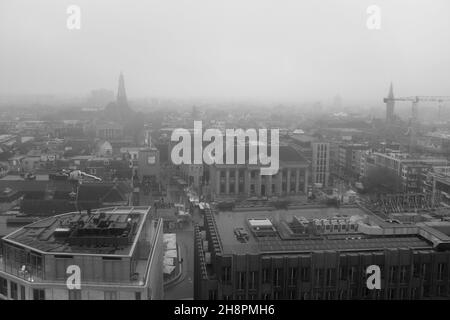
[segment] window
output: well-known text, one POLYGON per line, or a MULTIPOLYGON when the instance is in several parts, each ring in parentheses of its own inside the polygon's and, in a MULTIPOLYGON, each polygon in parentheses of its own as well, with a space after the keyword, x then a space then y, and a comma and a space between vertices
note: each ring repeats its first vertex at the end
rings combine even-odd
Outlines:
POLYGON ((321 285, 324 281, 324 270, 322 269, 316 269, 316 273, 315 278, 316 285, 321 285))
POLYGON ((68 294, 69 300, 81 300, 81 290, 76 289, 72 289, 68 291, 68 294))
POLYGON ((407 279, 407 266, 401 266, 400 269, 400 281, 401 283, 405 283, 407 279))
POLYGON ((423 285, 423 296, 426 297, 430 297, 431 293, 431 292, 430 288, 431 289, 429 285, 425 285, 424 287, 423 285))
POLYGON ((403 300, 407 299, 407 295, 408 291, 407 288, 400 288, 399 293, 399 299, 403 300))
POLYGON ((351 266, 349 269, 349 280, 353 283, 355 280, 356 272, 356 268, 355 266, 351 266))
POLYGON ((418 278, 420 277, 420 265, 417 263, 416 262, 413 266, 413 277, 418 278))
POLYGON ((33 300, 45 300, 45 290, 43 289, 33 289, 33 300))
POLYGON ((332 291, 326 291, 325 294, 325 299, 328 300, 333 300, 334 296, 334 292, 332 291))
POLYGON ((245 289, 245 272, 237 272, 237 288, 238 290, 242 290, 245 289))
POLYGON ((297 268, 293 267, 291 267, 289 271, 289 285, 291 286, 295 286, 297 281, 297 268))
POLYGON ((266 268, 262 270, 263 276, 262 282, 265 283, 271 282, 270 281, 270 270, 266 268))
POLYGON ((256 289, 257 273, 258 272, 252 271, 250 272, 249 285, 249 289, 256 289))
POLYGON ((396 266, 391 266, 389 270, 389 281, 392 282, 396 282, 397 280, 397 273, 398 267, 396 266))
POLYGON ((395 293, 396 295, 395 289, 391 288, 389 289, 388 290, 388 299, 391 300, 395 299, 395 293))
POLYGON ((422 266, 421 273, 422 277, 424 280, 428 280, 429 278, 429 273, 430 275, 429 268, 429 264, 427 263, 423 263, 422 266))
POLYGON ((216 300, 217 298, 217 291, 215 290, 209 290, 208 295, 208 299, 211 300, 216 300))
POLYGON ((348 274, 347 267, 345 266, 341 266, 339 269, 339 279, 343 281, 347 280, 347 272, 348 274))
POLYGON ((446 291, 446 286, 444 285, 438 285, 437 288, 437 296, 441 297, 445 297, 447 296, 446 291))
POLYGON ((327 269, 326 281, 326 285, 329 286, 333 286, 335 283, 335 269, 333 268, 329 268, 331 269, 327 269))
POLYGON ((7 280, 4 278, 0 277, 0 294, 1 294, 6 297, 8 296, 8 287, 7 280))
POLYGON ((437 280, 439 281, 444 279, 444 273, 445 265, 442 263, 438 263, 437 268, 437 280))
POLYGON ((274 286, 280 286, 281 284, 281 274, 280 276, 281 270, 278 268, 277 267, 274 271, 274 286))
POLYGON ((24 288, 24 286, 20 286, 21 296, 21 300, 26 300, 25 286, 24 288))
POLYGON ((10 281, 11 297, 14 300, 18 300, 18 287, 17 283, 11 282, 10 281))
POLYGON ((231 281, 231 268, 229 267, 224 267, 223 270, 222 277, 222 281, 225 283, 230 283, 231 281))
POLYGON ((295 300, 297 299, 296 290, 290 290, 289 293, 289 299, 291 300, 295 300))
POLYGON ((301 270, 301 280, 304 282, 308 282, 310 277, 309 272, 309 268, 307 267, 302 267, 301 270))
POLYGON ((117 300, 117 293, 114 291, 105 291, 104 294, 104 299, 107 300, 117 300))

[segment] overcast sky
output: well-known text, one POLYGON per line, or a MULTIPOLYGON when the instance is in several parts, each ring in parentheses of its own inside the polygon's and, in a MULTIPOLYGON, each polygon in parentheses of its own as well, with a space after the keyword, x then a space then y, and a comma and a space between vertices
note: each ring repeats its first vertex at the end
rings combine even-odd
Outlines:
POLYGON ((386 94, 391 80, 397 95, 450 95, 450 0, 343 0, 118 0, 0 0, 0 94, 65 94, 84 95, 93 89, 104 88, 116 91, 119 72, 124 71, 127 91, 130 98, 151 97, 182 97, 248 98, 278 100, 330 100, 338 93, 347 101, 379 101, 386 94), (81 30, 67 30, 67 7, 73 3, 81 8, 81 30), (381 30, 369 30, 366 25, 368 6, 374 4, 381 8, 381 30))

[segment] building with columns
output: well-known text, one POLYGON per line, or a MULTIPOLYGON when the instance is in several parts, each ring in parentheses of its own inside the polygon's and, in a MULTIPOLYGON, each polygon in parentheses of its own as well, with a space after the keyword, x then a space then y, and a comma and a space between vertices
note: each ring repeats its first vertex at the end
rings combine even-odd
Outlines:
POLYGON ((261 164, 249 164, 247 159, 245 164, 216 164, 209 166, 209 172, 210 194, 213 199, 243 199, 255 197, 280 197, 284 198, 293 197, 305 197, 308 189, 309 164, 296 150, 289 146, 279 146, 279 169, 276 175, 260 175, 261 168, 261 164))

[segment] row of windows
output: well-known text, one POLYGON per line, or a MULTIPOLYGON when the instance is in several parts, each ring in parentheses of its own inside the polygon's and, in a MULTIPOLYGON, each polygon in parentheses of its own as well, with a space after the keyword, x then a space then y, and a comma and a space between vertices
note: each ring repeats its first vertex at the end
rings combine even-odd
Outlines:
MULTIPOLYGON (((275 290, 271 293, 263 293, 260 295, 255 293, 251 293, 247 295, 243 294, 236 294, 233 299, 240 300, 246 300, 244 299, 255 300, 259 299, 268 300, 277 300, 281 299, 296 300, 335 300, 358 299, 383 299, 394 300, 419 299, 422 297, 448 297, 448 287, 444 285, 437 285, 433 293, 430 286, 415 287, 410 289, 408 288, 391 288, 379 290, 370 290, 365 287, 361 290, 354 288, 339 290, 327 290, 301 291, 294 289, 288 289, 284 295, 282 291, 275 290)), ((214 301, 217 297, 217 291, 213 290, 209 290, 209 299, 214 301)), ((230 295, 224 295, 223 300, 232 300, 234 296, 230 295)))
POLYGON ((10 284, 10 295, 8 295, 8 283, 7 279, 0 277, 0 294, 6 297, 10 297, 10 298, 15 300, 19 300, 19 286, 20 288, 20 298, 21 300, 25 300, 25 288, 24 286, 20 286, 16 283, 11 281, 10 284))
MULTIPOLYGON (((25 288, 24 286, 20 285, 20 297, 18 292, 19 286, 17 283, 10 281, 10 295, 8 295, 8 281, 4 278, 0 277, 0 292, 3 296, 8 297, 14 300, 20 300, 18 299, 24 300, 26 299, 25 288)), ((32 294, 33 300, 45 300, 45 289, 33 289, 32 294)), ((68 290, 68 300, 81 300, 81 290, 68 290)), ((117 300, 117 292, 113 291, 104 291, 104 300, 117 300)), ((135 292, 135 300, 141 300, 141 292, 135 292)))
MULTIPOLYGON (((275 287, 283 284, 283 276, 286 276, 287 285, 296 285, 298 280, 305 282, 312 282, 312 275, 310 267, 301 267, 299 268, 288 268, 286 275, 284 275, 284 269, 280 268, 270 269, 264 268, 261 272, 261 280, 257 271, 252 271, 248 273, 248 289, 255 289, 259 280, 264 284, 272 283, 275 287)), ((357 282, 367 279, 366 271, 368 266, 361 268, 357 266, 341 266, 336 274, 336 268, 318 269, 313 269, 314 273, 314 282, 318 285, 334 286, 337 279, 344 281, 357 282)), ((428 263, 417 264, 412 267, 406 265, 396 266, 390 266, 386 276, 384 265, 380 265, 381 279, 385 279, 390 283, 408 283, 411 275, 411 270, 413 278, 420 278, 424 280, 430 280, 431 276, 431 265, 428 263)), ((246 289, 246 272, 236 272, 236 289, 246 289)), ((444 280, 448 269, 446 264, 442 263, 437 263, 436 280, 440 281, 444 280)), ((222 273, 222 282, 231 284, 231 267, 224 267, 222 273)))
MULTIPOLYGON (((287 179, 288 173, 288 169, 284 169, 280 171, 280 174, 271 177, 274 179, 280 175, 281 173, 282 175, 283 179, 287 179)), ((250 177, 253 179, 260 177, 260 171, 258 170, 251 170, 250 173, 250 177)), ((291 177, 290 178, 294 180, 298 172, 296 171, 300 169, 292 169, 290 172, 291 177)), ((242 178, 245 177, 245 170, 240 169, 238 175, 240 179, 244 179, 242 178)), ((236 178, 236 171, 234 170, 230 170, 229 173, 229 178, 236 178)), ((225 179, 226 177, 226 170, 220 170, 220 172, 219 177, 225 179)), ((302 175, 302 173, 300 170, 299 174, 302 175)), ((262 175, 261 178, 263 178, 262 175)))

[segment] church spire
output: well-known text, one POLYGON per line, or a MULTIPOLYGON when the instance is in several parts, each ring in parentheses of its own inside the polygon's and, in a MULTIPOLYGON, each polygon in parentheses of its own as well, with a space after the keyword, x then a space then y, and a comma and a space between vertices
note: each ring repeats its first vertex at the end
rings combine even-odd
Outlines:
POLYGON ((128 103, 125 89, 124 78, 123 74, 121 71, 119 78, 119 82, 117 96, 117 103, 120 108, 128 108, 128 103))
POLYGON ((388 98, 392 98, 390 99, 394 98, 393 87, 393 85, 391 81, 389 92, 388 97, 388 98))
POLYGON ((386 104, 386 121, 387 123, 391 123, 394 122, 395 118, 394 116, 395 102, 393 90, 393 86, 392 82, 391 82, 389 90, 388 97, 384 99, 384 101, 386 104))

